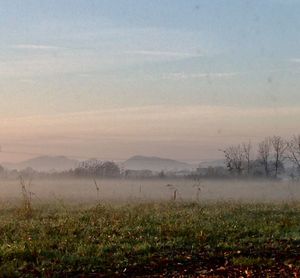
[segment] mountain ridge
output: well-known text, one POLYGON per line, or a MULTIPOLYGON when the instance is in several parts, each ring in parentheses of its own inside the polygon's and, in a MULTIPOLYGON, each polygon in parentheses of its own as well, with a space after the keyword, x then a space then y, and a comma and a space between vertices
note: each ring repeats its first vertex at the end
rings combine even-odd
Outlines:
POLYGON ((166 171, 177 170, 190 170, 195 168, 195 166, 191 164, 184 162, 167 158, 163 158, 155 156, 151 156, 135 155, 123 162, 123 164, 126 169, 133 170, 143 170, 162 171, 162 170, 166 171))
MULTIPOLYGON (((172 171, 191 170, 195 170, 198 166, 206 167, 212 164, 220 165, 221 161, 201 162, 194 164, 168 158, 164 158, 156 156, 134 155, 126 160, 117 164, 123 167, 128 170, 140 170, 163 171, 172 171)), ((15 169, 20 170, 25 169, 29 167, 37 171, 62 171, 69 170, 78 166, 80 162, 79 160, 73 159, 67 157, 62 155, 56 156, 49 156, 45 155, 36 157, 30 159, 15 163, 2 163, 2 167, 3 166, 8 169, 15 169)))
POLYGON ((39 156, 33 158, 16 163, 3 163, 3 167, 10 169, 15 169, 20 170, 25 169, 29 167, 32 168, 37 171, 52 171, 50 170, 62 171, 71 169, 77 166, 79 162, 80 161, 74 160, 76 159, 71 159, 65 156, 39 156))

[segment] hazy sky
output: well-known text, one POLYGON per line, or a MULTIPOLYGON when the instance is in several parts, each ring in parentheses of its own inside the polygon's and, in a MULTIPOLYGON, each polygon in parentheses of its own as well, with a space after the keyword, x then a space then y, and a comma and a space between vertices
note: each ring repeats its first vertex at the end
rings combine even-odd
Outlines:
POLYGON ((194 161, 220 157, 219 149, 229 144, 251 140, 255 142, 267 135, 278 134, 288 136, 299 132, 300 104, 300 1, 296 0, 150 0, 0 0, 0 143, 2 150, 0 161, 19 160, 38 154, 59 154, 82 157, 94 157, 119 160, 135 154, 154 155, 194 161))

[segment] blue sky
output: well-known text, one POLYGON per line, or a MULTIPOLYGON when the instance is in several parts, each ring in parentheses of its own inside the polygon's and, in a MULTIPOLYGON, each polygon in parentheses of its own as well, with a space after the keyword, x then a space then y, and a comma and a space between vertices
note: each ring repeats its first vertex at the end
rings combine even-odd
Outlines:
POLYGON ((215 150, 221 145, 241 138, 260 138, 266 135, 265 130, 257 121, 257 113, 266 119, 270 132, 290 135, 297 128, 291 124, 291 118, 299 117, 300 92, 300 2, 295 0, 256 0, 248 1, 218 0, 212 1, 146 0, 42 0, 0 0, 0 92, 3 100, 0 104, 0 117, 2 121, 2 144, 12 150, 44 152, 44 145, 37 146, 43 136, 54 139, 46 144, 52 155, 66 150, 65 145, 69 146, 68 154, 103 156, 113 159, 143 152, 152 137, 150 155, 160 154, 186 160, 204 157, 217 157, 215 150), (133 124, 137 131, 153 120, 153 129, 160 120, 165 124, 143 138, 138 131, 128 134, 123 126, 133 124), (177 123, 178 119, 162 112, 164 110, 179 114, 184 112, 190 115, 184 130, 177 123), (94 126, 84 123, 75 123, 70 120, 83 113, 93 114, 94 126), (246 111, 254 130, 241 130, 240 113, 246 111), (104 124, 98 114, 106 111, 109 116, 112 110, 124 116, 114 121, 114 114, 104 124), (194 120, 202 116, 201 109, 208 112, 211 129, 207 129, 205 122, 194 120), (30 116, 34 118, 35 127, 30 132, 21 129, 30 116), (137 124, 135 109, 149 113, 147 118, 137 124), (69 119, 65 126, 52 120, 58 115, 69 119), (199 141, 199 137, 208 138, 217 134, 215 142, 199 141), (96 146, 99 136, 103 143, 110 152, 96 146), (224 118, 236 115, 235 120, 230 123, 223 122, 224 118), (112 151, 121 143, 126 145, 126 150, 112 151), (5 132, 5 121, 12 122, 9 133, 5 132), (63 140, 66 136, 77 141, 72 145, 63 140), (84 142, 88 139, 78 139, 83 133, 94 142, 84 142), (227 139, 225 143, 220 130, 224 130, 227 139), (215 108, 223 117, 214 117, 215 108), (113 127, 100 128, 110 121, 113 127), (194 134, 195 128, 206 132, 194 134), (44 131, 45 122, 51 127, 44 131), (140 147, 135 149, 137 138, 140 147), (164 133, 172 125, 168 135, 164 133), (169 150, 164 152, 167 142, 169 150), (163 118, 157 120, 158 113, 163 118), (185 137, 189 137, 189 144, 185 137))

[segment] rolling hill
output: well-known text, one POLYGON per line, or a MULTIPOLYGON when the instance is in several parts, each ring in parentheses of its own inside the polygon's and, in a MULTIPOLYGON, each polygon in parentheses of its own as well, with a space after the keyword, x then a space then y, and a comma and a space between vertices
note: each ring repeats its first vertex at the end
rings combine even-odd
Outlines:
POLYGON ((137 156, 133 156, 124 162, 123 164, 126 169, 135 170, 145 170, 145 169, 154 171, 158 171, 165 170, 163 171, 178 170, 182 170, 195 169, 194 165, 193 165, 183 162, 175 160, 157 157, 137 156))
POLYGON ((5 163, 2 165, 6 168, 11 169, 19 169, 17 170, 25 169, 29 167, 30 167, 37 171, 52 171, 54 170, 59 171, 68 170, 75 167, 78 165, 78 161, 73 159, 70 159, 64 156, 40 156, 35 158, 34 158, 17 163, 5 163))

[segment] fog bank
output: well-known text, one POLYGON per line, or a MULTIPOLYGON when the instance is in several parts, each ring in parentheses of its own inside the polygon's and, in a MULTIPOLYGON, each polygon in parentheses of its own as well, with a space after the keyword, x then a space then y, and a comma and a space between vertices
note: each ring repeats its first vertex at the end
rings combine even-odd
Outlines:
MULTIPOLYGON (((154 180, 136 180, 115 179, 97 180, 98 192, 92 179, 37 179, 32 181, 31 185, 25 182, 28 191, 32 192, 32 200, 36 203, 40 203, 56 201, 83 203, 105 202, 132 201, 142 202, 153 201, 165 201, 177 199, 175 201, 226 201, 265 202, 282 201, 291 202, 300 200, 300 183, 289 181, 282 182, 268 181, 241 181, 235 180, 225 181, 219 180, 215 181, 211 180, 204 180, 197 182, 190 180, 177 179, 177 180, 160 179, 154 180)), ((22 194, 20 182, 17 180, 0 180, 0 201, 5 202, 12 202, 22 200, 22 194)))

